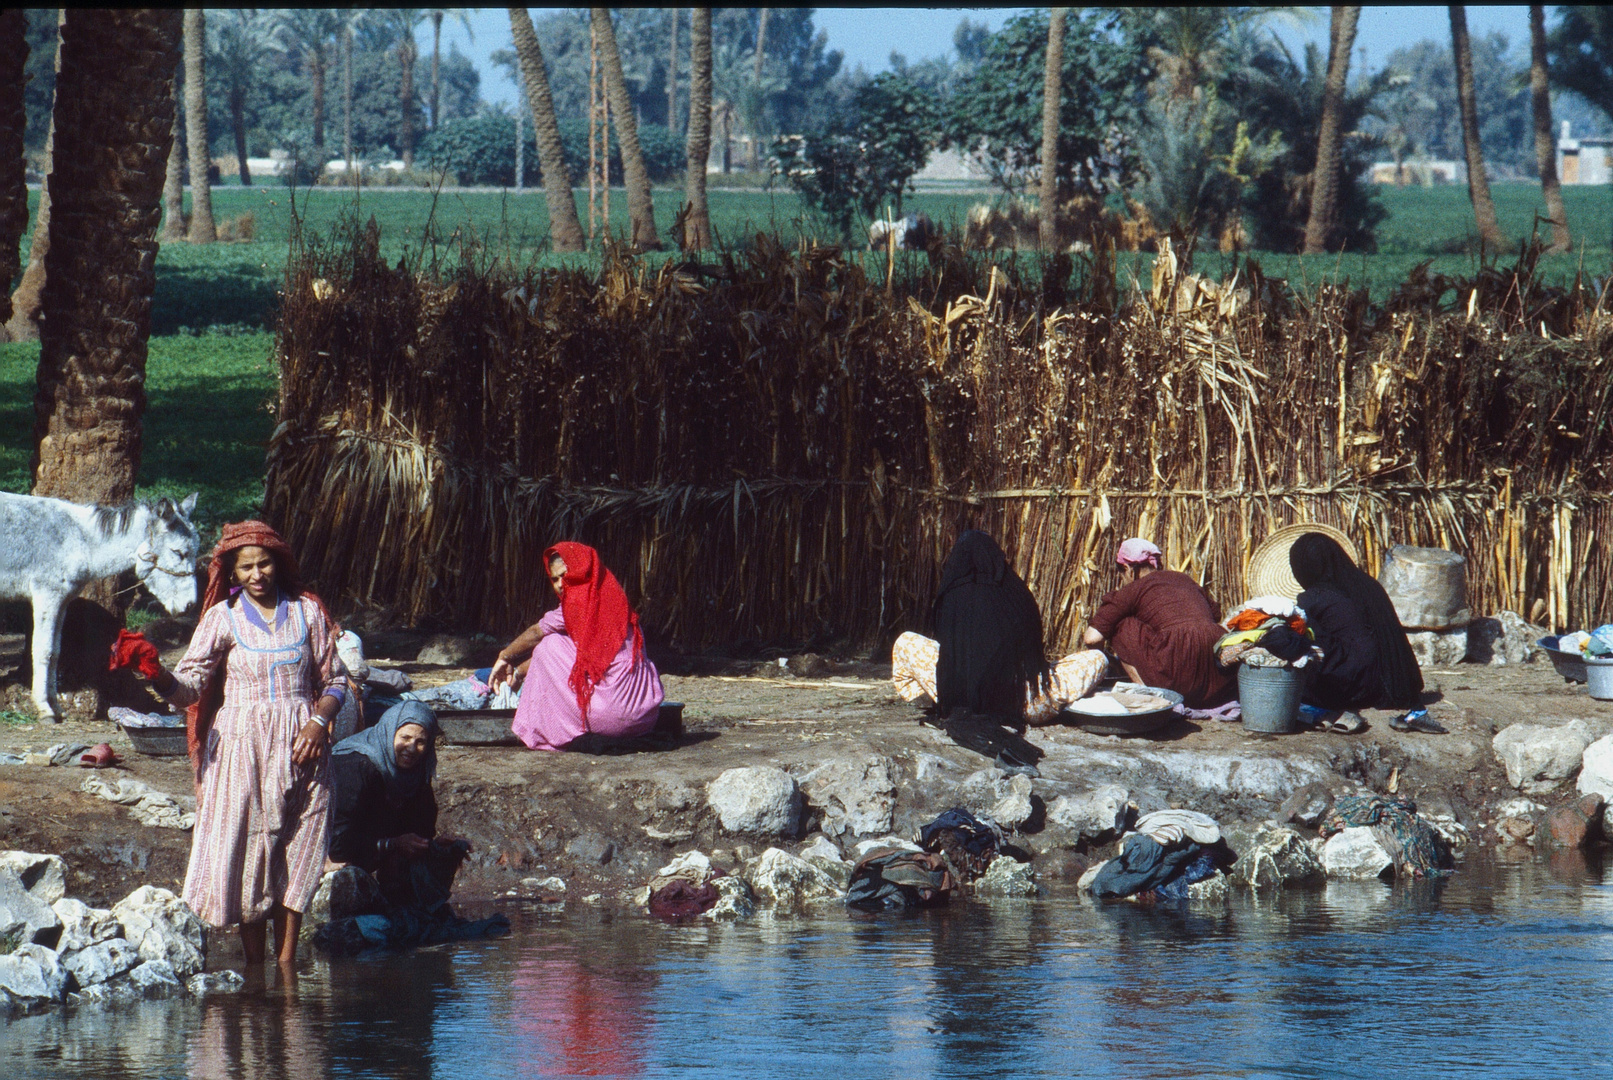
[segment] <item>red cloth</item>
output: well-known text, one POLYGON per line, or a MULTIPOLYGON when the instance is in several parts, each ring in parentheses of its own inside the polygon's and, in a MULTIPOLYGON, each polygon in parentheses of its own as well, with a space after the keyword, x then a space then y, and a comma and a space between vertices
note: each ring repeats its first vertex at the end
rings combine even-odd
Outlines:
POLYGON ((141 675, 153 680, 161 671, 158 648, 141 634, 124 629, 119 631, 118 637, 111 647, 111 654, 108 671, 134 666, 141 675))
POLYGON ((1214 644, 1226 632, 1216 620, 1219 614, 1210 598, 1190 576, 1179 572, 1164 570, 1152 572, 1105 596, 1089 625, 1110 640, 1113 654, 1137 671, 1142 683, 1181 692, 1188 708, 1212 708, 1237 697, 1237 680, 1216 667, 1214 644))
POLYGON ((633 643, 633 661, 636 666, 643 654, 643 640, 638 618, 616 578, 601 562, 594 548, 575 542, 560 542, 545 550, 542 564, 546 575, 553 559, 557 556, 565 561, 564 591, 561 604, 567 634, 576 644, 577 654, 568 683, 574 691, 583 721, 587 720, 589 703, 594 690, 630 635, 633 643))
MULTIPOLYGON (((275 556, 277 588, 290 597, 306 596, 315 602, 331 623, 333 637, 341 632, 320 598, 303 588, 298 563, 290 547, 277 531, 263 521, 251 520, 245 522, 226 524, 212 553, 208 574, 208 582, 200 610, 201 615, 228 598, 232 582, 227 579, 224 556, 247 546, 260 546, 275 556)), ((198 765, 207 734, 224 699, 224 668, 221 667, 216 678, 203 692, 200 700, 187 710, 187 743, 193 765, 198 765)))

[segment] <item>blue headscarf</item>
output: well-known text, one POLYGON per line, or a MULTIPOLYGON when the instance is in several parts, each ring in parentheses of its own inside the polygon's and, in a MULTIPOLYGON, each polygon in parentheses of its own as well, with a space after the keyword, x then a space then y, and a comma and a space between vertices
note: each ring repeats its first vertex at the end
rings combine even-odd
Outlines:
POLYGON ((388 800, 394 805, 401 805, 414 797, 423 785, 429 786, 437 764, 435 742, 440 733, 435 712, 422 702, 406 700, 388 709, 372 727, 342 740, 333 750, 332 754, 359 754, 370 760, 377 768, 385 783, 388 800), (405 770, 398 767, 394 747, 394 741, 398 730, 409 723, 423 728, 427 735, 427 744, 422 760, 414 768, 405 770))

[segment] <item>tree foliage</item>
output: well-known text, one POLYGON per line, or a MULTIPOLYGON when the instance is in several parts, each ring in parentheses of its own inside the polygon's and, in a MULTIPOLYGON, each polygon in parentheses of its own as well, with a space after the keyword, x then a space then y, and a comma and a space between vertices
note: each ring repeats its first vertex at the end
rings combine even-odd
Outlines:
POLYGON ((1582 96, 1613 119, 1613 10, 1603 6, 1589 7, 1563 7, 1558 9, 1559 20, 1549 36, 1550 75, 1553 82, 1582 96))
MULTIPOLYGON (((459 184, 513 187, 515 178, 515 119, 506 113, 489 110, 479 116, 449 120, 422 139, 416 158, 420 164, 453 173, 459 184)), ((681 173, 684 165, 683 139, 658 124, 644 124, 639 129, 640 147, 652 182, 667 182, 681 173)), ((585 119, 561 119, 559 126, 567 167, 574 177, 585 176, 588 160, 588 131, 585 119)), ((522 123, 524 168, 523 185, 536 186, 543 182, 532 124, 522 123)), ((620 150, 613 131, 609 146, 611 182, 622 183, 620 150)))

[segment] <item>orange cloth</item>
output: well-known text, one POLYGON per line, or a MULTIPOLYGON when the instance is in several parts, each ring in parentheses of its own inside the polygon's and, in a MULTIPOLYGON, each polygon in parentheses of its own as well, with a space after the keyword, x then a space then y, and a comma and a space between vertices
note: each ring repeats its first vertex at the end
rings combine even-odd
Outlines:
MULTIPOLYGON (((1248 608, 1233 616, 1226 625, 1229 631, 1245 631, 1257 629, 1268 620, 1277 617, 1255 608, 1248 608)), ((1305 633, 1307 622, 1301 617, 1296 615, 1287 618, 1286 623, 1297 633, 1305 633)))

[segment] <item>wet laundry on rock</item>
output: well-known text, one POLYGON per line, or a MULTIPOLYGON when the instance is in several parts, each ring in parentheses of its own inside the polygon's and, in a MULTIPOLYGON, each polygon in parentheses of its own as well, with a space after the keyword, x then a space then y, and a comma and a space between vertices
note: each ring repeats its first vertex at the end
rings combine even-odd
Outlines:
POLYGON ((920 846, 927 852, 944 855, 959 880, 966 884, 981 876, 996 858, 1003 839, 1000 829, 977 819, 966 809, 954 807, 920 828, 920 846))
POLYGON ((880 910, 902 910, 907 908, 932 906, 945 902, 958 885, 943 856, 935 853, 876 848, 859 861, 852 871, 846 897, 847 905, 880 910))
POLYGON ((1354 796, 1341 796, 1318 828, 1318 835, 1325 839, 1353 826, 1370 827, 1378 841, 1393 859, 1397 873, 1418 877, 1442 875, 1450 872, 1454 864, 1448 840, 1418 815, 1414 800, 1403 796, 1370 794, 1354 796))

